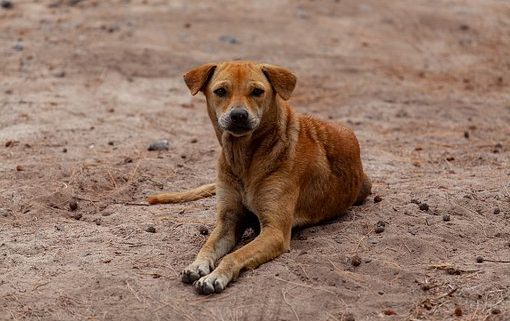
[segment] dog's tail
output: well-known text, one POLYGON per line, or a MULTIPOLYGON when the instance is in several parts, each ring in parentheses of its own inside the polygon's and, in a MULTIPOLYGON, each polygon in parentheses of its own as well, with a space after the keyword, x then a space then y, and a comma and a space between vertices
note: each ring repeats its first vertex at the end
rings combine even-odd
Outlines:
POLYGON ((149 204, 153 205, 155 204, 178 203, 187 202, 209 197, 215 194, 215 182, 210 184, 203 185, 193 189, 181 192, 168 193, 164 193, 152 195, 148 196, 147 200, 149 204))

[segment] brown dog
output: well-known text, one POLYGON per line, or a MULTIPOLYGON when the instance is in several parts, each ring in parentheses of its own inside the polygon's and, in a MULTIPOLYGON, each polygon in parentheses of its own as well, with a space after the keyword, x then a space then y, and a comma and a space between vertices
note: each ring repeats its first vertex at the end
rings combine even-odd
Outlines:
POLYGON ((208 64, 195 68, 185 74, 184 79, 193 96, 201 90, 206 96, 209 115, 221 146, 216 183, 202 186, 191 191, 150 196, 148 200, 150 204, 189 201, 217 194, 217 220, 215 228, 193 262, 182 272, 182 282, 195 283, 196 290, 202 294, 223 291, 229 282, 237 277, 242 269, 253 269, 289 250, 292 227, 310 225, 335 218, 353 204, 362 202, 370 192, 371 184, 362 167, 358 142, 353 132, 349 129, 339 125, 325 122, 294 112, 287 103, 296 84, 296 77, 284 68, 250 62, 234 61, 217 64, 208 64), (248 226, 255 221, 260 229, 258 236, 248 244, 229 254, 248 226))

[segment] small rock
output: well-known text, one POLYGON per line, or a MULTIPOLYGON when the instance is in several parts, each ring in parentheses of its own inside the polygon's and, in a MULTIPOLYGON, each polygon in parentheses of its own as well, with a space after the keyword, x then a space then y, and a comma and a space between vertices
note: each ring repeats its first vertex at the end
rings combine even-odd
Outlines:
POLYGON ((481 256, 477 256, 476 258, 476 262, 479 263, 483 263, 484 262, 484 258, 481 256))
POLYGON ((149 226, 146 230, 146 232, 152 233, 156 233, 156 230, 154 226, 149 226))
POLYGON ((360 265, 361 263, 361 259, 358 255, 354 255, 351 259, 351 264, 356 267, 360 265))
POLYGON ((500 149, 504 148, 502 147, 504 146, 500 143, 496 143, 498 144, 495 144, 495 148, 500 149))
POLYGON ((150 144, 148 148, 149 151, 156 151, 169 150, 169 141, 165 139, 160 139, 150 144))
POLYGON ((69 209, 72 211, 74 211, 78 209, 78 204, 76 200, 77 199, 72 199, 69 203, 69 209))
POLYGON ((13 47, 14 50, 20 52, 18 51, 23 51, 24 48, 22 44, 18 43, 16 43, 13 47))
POLYGON ((446 160, 450 162, 455 160, 455 158, 453 157, 447 157, 446 160))
POLYGON ((459 27, 460 30, 465 31, 469 30, 470 28, 470 26, 466 24, 461 24, 459 27))
POLYGON ((418 205, 422 203, 418 200, 416 199, 411 199, 411 203, 417 204, 418 205))
POLYGON ((396 310, 390 309, 385 309, 383 312, 384 315, 395 315, 398 314, 394 311, 396 310))
POLYGON ((1 7, 4 9, 12 9, 13 7, 13 5, 11 1, 9 0, 2 0, 1 3, 1 7))
POLYGON ((381 220, 377 222, 376 225, 376 226, 380 226, 385 227, 386 223, 383 221, 381 220))
POLYGON ((378 195, 377 194, 374 198, 374 203, 378 203, 382 201, 382 197, 378 195))
POLYGON ((193 144, 198 142, 198 139, 195 138, 194 137, 191 141, 192 145, 193 144))
POLYGON ((426 203, 422 203, 419 205, 419 209, 423 211, 428 211, 429 209, 429 205, 426 203))
POLYGON ((456 307, 454 311, 454 315, 458 317, 462 316, 463 314, 463 312, 461 308, 460 307, 456 307))
POLYGON ((205 226, 200 226, 199 231, 201 235, 208 235, 209 233, 209 229, 205 226))
POLYGON ((53 73, 54 77, 60 78, 64 78, 66 76, 66 72, 62 70, 60 71, 56 71, 58 72, 53 73))
POLYGON ((67 2, 69 6, 74 6, 78 4, 78 3, 84 1, 82 0, 68 0, 67 2))
POLYGON ((501 314, 501 310, 498 308, 493 308, 491 311, 492 314, 496 315, 501 314))
POLYGON ((493 212, 495 214, 500 214, 501 211, 500 208, 495 208, 493 212))
POLYGON ((101 222, 102 223, 100 218, 97 218, 93 220, 94 223, 99 226, 100 224, 101 226, 101 222))
POLYGON ((444 214, 443 217, 443 221, 447 222, 450 221, 450 215, 448 214, 444 214))
POLYGON ((108 145, 113 146, 114 146, 114 142, 113 141, 110 141, 109 140, 108 145))
POLYGON ((379 234, 385 231, 385 228, 382 226, 378 226, 375 228, 375 232, 379 234))
POLYGON ((68 149, 67 151, 67 148, 63 148, 62 151, 63 153, 67 153, 68 149))
POLYGON ((470 135, 468 131, 464 131, 464 138, 469 139, 470 137, 470 135))
POLYGON ((124 163, 128 164, 126 163, 132 163, 133 161, 133 159, 129 157, 127 157, 124 159, 124 163))
POLYGON ((17 165, 16 167, 16 171, 24 171, 24 167, 21 165, 17 165))
POLYGON ((225 42, 231 44, 238 44, 242 43, 235 37, 230 35, 221 35, 219 38, 220 41, 225 42))

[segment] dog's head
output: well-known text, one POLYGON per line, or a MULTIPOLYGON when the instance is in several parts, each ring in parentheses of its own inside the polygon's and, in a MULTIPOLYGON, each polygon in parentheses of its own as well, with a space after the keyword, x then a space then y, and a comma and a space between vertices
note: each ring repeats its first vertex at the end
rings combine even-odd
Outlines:
POLYGON ((191 70, 184 75, 184 79, 193 96, 201 90, 205 94, 211 118, 222 131, 226 131, 235 136, 243 136, 253 132, 259 127, 264 113, 268 112, 274 103, 277 94, 284 100, 289 99, 296 83, 296 77, 286 69, 272 65, 238 61, 217 64, 208 64, 200 66, 191 70))

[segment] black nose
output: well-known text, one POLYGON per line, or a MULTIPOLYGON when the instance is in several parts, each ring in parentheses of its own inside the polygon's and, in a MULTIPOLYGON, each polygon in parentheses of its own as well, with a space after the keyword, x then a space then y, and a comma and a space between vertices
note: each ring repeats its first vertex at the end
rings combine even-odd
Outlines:
POLYGON ((246 109, 242 108, 234 108, 230 113, 230 117, 233 123, 241 123, 245 122, 248 118, 248 112, 246 109))

